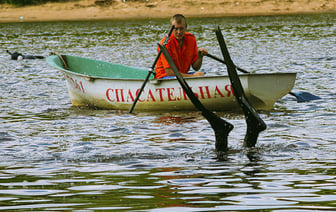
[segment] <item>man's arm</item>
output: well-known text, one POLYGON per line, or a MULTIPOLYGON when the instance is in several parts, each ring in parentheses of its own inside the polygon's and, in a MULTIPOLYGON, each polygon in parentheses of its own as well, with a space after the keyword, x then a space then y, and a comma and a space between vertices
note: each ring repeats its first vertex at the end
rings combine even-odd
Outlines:
POLYGON ((198 56, 196 60, 192 65, 192 68, 197 71, 201 68, 202 64, 203 56, 207 55, 208 53, 206 49, 202 48, 201 47, 198 51, 198 56))

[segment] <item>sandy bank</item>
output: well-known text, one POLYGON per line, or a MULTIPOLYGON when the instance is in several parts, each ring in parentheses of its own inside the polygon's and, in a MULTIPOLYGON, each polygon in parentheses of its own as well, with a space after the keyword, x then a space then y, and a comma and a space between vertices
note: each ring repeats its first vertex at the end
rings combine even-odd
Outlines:
POLYGON ((15 7, 8 5, 0 5, 0 22, 15 22, 24 21, 28 22, 39 21, 97 20, 130 19, 138 19, 165 18, 177 13, 181 13, 189 17, 208 17, 231 16, 268 15, 304 14, 317 13, 336 13, 336 0, 189 0, 185 1, 177 0, 81 0, 67 3, 49 3, 39 6, 15 7))

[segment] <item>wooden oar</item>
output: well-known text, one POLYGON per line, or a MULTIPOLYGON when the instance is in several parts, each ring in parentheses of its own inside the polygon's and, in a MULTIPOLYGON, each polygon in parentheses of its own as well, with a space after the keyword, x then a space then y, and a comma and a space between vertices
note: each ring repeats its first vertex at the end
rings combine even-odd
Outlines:
MULTIPOLYGON (((290 92, 289 94, 297 98, 297 102, 301 103, 302 102, 308 102, 314 100, 321 99, 321 98, 308 92, 298 91, 300 92, 290 92)), ((227 63, 223 60, 215 56, 208 53, 207 56, 215 60, 224 64, 226 64, 227 63)), ((237 66, 236 66, 237 70, 242 72, 245 73, 251 73, 241 68, 237 66)))
POLYGON ((236 67, 231 58, 225 43, 223 36, 219 27, 218 27, 216 31, 216 35, 226 64, 229 76, 237 101, 242 109, 244 113, 247 125, 247 129, 246 134, 244 140, 244 146, 249 147, 254 147, 257 141, 259 133, 267 128, 265 123, 259 116, 255 109, 250 104, 246 97, 238 75, 236 69, 236 67))
POLYGON ((227 142, 229 132, 233 129, 233 125, 217 116, 217 115, 205 108, 203 105, 195 95, 189 86, 180 73, 173 61, 165 46, 158 44, 161 50, 175 74, 178 81, 185 92, 191 101, 194 105, 208 121, 213 129, 215 133, 216 142, 215 143, 215 147, 217 151, 227 151, 228 149, 228 140, 227 142))
MULTIPOLYGON (((133 110, 144 88, 148 81, 151 74, 155 74, 155 72, 154 70, 157 62, 160 57, 162 52, 160 50, 157 55, 155 59, 153 64, 152 65, 150 70, 149 70, 147 75, 133 103, 129 111, 129 113, 132 113, 133 110)), ((164 41, 163 45, 166 45, 175 27, 176 26, 172 25, 169 31, 167 36, 164 41)))
MULTIPOLYGON (((225 64, 227 63, 223 60, 215 56, 208 53, 209 54, 205 55, 215 60, 224 64, 225 64)), ((251 73, 241 68, 236 66, 237 70, 238 70, 244 73, 251 73)))

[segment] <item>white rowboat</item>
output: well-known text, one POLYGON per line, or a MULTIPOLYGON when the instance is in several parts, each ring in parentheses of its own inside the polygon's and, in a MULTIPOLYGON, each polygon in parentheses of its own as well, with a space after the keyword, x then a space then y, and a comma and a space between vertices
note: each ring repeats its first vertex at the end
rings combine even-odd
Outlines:
MULTIPOLYGON (((54 54, 47 58, 47 62, 52 66, 60 70, 65 77, 72 104, 75 106, 87 106, 105 109, 122 110, 129 110, 148 72, 147 70, 80 57, 67 55, 63 56, 64 60, 54 54)), ((262 74, 251 73, 239 75, 246 97, 254 108, 266 110, 273 108, 275 102, 291 91, 294 85, 296 78, 296 73, 274 73, 262 74)), ((152 78, 144 89, 135 108, 135 111, 170 111, 187 110, 191 111, 196 109, 186 95, 176 79, 156 79, 152 78)), ((240 110, 238 105, 228 76, 205 76, 201 77, 186 78, 187 82, 201 102, 207 109, 217 111, 240 110)))

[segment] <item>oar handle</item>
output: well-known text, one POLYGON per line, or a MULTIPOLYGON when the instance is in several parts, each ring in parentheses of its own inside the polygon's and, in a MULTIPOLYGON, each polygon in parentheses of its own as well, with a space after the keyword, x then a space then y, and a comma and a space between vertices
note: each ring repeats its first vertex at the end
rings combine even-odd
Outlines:
MULTIPOLYGON (((208 53, 209 54, 205 55, 215 60, 224 64, 225 64, 227 63, 223 60, 215 56, 208 53)), ((236 66, 237 70, 238 70, 244 73, 249 73, 249 72, 241 68, 236 66)))

